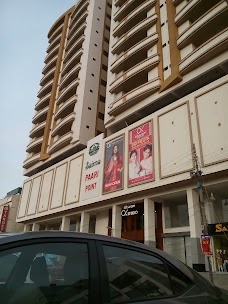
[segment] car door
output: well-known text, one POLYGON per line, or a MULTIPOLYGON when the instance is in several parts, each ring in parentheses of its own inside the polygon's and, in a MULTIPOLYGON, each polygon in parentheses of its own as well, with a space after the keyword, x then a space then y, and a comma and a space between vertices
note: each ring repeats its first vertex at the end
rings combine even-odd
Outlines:
POLYGON ((187 303, 207 303, 205 296, 197 286, 190 279, 168 262, 161 257, 148 251, 125 245, 105 242, 100 242, 97 244, 98 248, 99 262, 101 266, 101 272, 103 291, 102 303, 111 304, 132 303, 148 303, 160 304, 171 303, 176 304, 187 303))
POLYGON ((20 304, 25 303, 48 304, 81 304, 100 303, 100 298, 99 272, 95 246, 95 242, 91 240, 86 240, 79 238, 58 238, 44 238, 24 241, 19 243, 17 242, 2 246, 0 250, 0 265, 6 261, 6 259, 13 261, 3 267, 8 275, 2 278, 3 281, 1 285, 0 292, 1 302, 5 304, 20 304), (14 262, 12 257, 17 257, 14 262))

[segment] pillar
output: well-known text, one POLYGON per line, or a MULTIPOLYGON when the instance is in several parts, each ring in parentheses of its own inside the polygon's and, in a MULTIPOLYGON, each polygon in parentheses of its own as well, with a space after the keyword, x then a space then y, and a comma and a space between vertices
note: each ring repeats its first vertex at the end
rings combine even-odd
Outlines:
POLYGON ((70 218, 66 216, 63 216, 62 219, 61 227, 60 230, 63 231, 69 231, 70 225, 70 218))
POLYGON ((116 237, 122 238, 121 237, 122 220, 121 213, 121 207, 114 205, 112 208, 112 231, 111 236, 116 237))
POLYGON ((81 215, 80 231, 81 232, 89 233, 87 232, 89 232, 89 228, 90 214, 85 212, 82 212, 81 215))
POLYGON ((36 223, 33 223, 32 227, 32 231, 39 231, 40 227, 40 224, 36 223))
POLYGON ((200 238, 202 234, 201 216, 199 202, 199 197, 198 190, 190 189, 188 189, 187 192, 188 210, 189 214, 190 236, 191 248, 192 262, 192 266, 195 270, 200 272, 205 271, 205 258, 202 252, 200 238))
POLYGON ((109 214, 109 210, 102 210, 104 211, 100 211, 97 215, 96 218, 95 233, 97 234, 104 235, 108 235, 108 228, 109 214))
POLYGON ((155 212, 154 201, 153 201, 149 198, 145 198, 144 201, 144 243, 149 246, 152 247, 156 247, 156 243, 155 226, 155 212))

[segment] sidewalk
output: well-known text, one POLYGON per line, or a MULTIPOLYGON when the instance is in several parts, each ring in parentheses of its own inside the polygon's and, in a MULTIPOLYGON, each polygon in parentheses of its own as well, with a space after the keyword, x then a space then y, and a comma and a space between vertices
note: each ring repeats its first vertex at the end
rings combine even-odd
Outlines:
MULTIPOLYGON (((214 285, 216 285, 218 287, 228 290, 228 272, 223 272, 225 273, 213 273, 214 285)), ((199 274, 200 274, 205 278, 209 280, 209 273, 207 272, 199 272, 199 274)))

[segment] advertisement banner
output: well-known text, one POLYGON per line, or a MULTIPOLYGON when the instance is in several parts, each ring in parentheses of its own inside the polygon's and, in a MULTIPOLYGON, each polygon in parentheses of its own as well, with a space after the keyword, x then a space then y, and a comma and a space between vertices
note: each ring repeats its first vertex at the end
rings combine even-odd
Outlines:
POLYGON ((10 206, 8 205, 6 206, 3 207, 3 208, 0 224, 0 232, 5 232, 7 221, 10 208, 10 206))
POLYGON ((154 161, 153 150, 152 121, 150 121, 130 131, 129 132, 129 145, 128 150, 129 148, 128 155, 129 159, 128 166, 128 186, 132 186, 140 184, 145 182, 154 181, 154 161))
POLYGON ((204 255, 212 255, 212 252, 210 244, 210 236, 201 236, 201 245, 202 251, 204 255))
POLYGON ((108 142, 107 141, 105 145, 104 158, 104 167, 103 192, 104 194, 107 193, 123 189, 123 170, 124 162, 123 164, 124 146, 124 136, 120 137, 112 140, 108 142))
POLYGON ((102 143, 104 134, 101 134, 96 137, 92 139, 88 142, 87 148, 84 157, 84 165, 82 178, 81 197, 82 200, 85 200, 96 197, 99 195, 100 184, 101 178, 100 179, 101 171, 102 143))

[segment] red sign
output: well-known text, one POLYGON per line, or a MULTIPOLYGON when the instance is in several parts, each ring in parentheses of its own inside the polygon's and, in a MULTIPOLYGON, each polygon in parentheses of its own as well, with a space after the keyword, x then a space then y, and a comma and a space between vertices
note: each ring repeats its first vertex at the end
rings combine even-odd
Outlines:
POLYGON ((3 208, 1 220, 0 225, 0 232, 5 232, 5 230, 7 222, 9 211, 10 208, 8 204, 7 206, 4 206, 3 208))
POLYGON ((202 251, 204 255, 212 255, 212 253, 210 245, 210 236, 201 236, 201 245, 202 251))
POLYGON ((128 176, 128 186, 133 186, 145 182, 154 181, 154 175, 153 146, 152 125, 152 121, 146 123, 137 127, 129 132, 129 153, 128 176))

